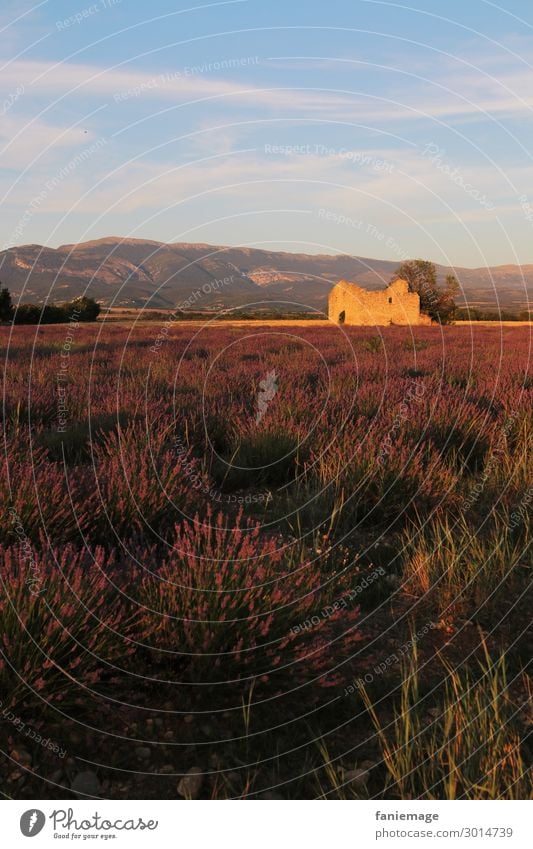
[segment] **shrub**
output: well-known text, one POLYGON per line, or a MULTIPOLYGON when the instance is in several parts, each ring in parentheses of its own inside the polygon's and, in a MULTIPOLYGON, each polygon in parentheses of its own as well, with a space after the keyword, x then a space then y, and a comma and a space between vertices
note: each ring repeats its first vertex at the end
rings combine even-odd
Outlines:
MULTIPOLYGON (((318 565, 307 562, 293 564, 286 549, 272 538, 261 537, 259 525, 239 515, 233 527, 226 527, 223 513, 214 520, 210 512, 203 523, 198 517, 177 527, 171 552, 157 569, 146 568, 138 581, 138 602, 145 610, 142 629, 147 636, 146 642, 161 654, 160 659, 174 667, 191 682, 206 680, 222 682, 243 676, 272 676, 276 684, 286 675, 295 682, 317 676, 331 667, 325 633, 332 639, 331 628, 343 617, 339 614, 323 617, 314 615, 348 584, 341 576, 335 585, 323 583, 318 565), (312 620, 312 626, 303 626, 312 620)), ((336 647, 338 663, 349 655, 351 645, 361 637, 354 627, 358 609, 344 610, 344 632, 338 631, 336 647)))
POLYGON ((38 545, 45 533, 56 543, 71 541, 78 535, 78 522, 83 523, 88 512, 86 492, 82 482, 67 478, 62 465, 49 463, 45 448, 35 446, 30 450, 26 442, 27 434, 21 432, 15 438, 6 440, 6 453, 2 460, 3 469, 0 478, 0 500, 10 509, 3 514, 0 526, 0 541, 10 545, 17 537, 23 536, 38 545))
POLYGON ((0 625, 3 637, 0 665, 1 688, 12 706, 31 697, 32 691, 53 702, 65 702, 87 696, 86 690, 113 673, 112 664, 120 662, 133 651, 131 644, 120 637, 126 626, 126 607, 107 579, 113 565, 113 558, 106 558, 102 550, 81 553, 69 544, 60 551, 41 553, 34 548, 21 547, 1 548, 0 555, 3 562, 0 584, 0 625))
POLYGON ((298 457, 298 441, 296 435, 276 430, 260 430, 253 433, 245 433, 241 438, 231 454, 227 454, 224 461, 216 464, 215 475, 220 484, 227 490, 266 485, 281 485, 289 481, 295 475, 295 467, 298 457))
POLYGON ((163 534, 172 528, 176 520, 191 514, 199 501, 197 490, 201 475, 195 476, 194 468, 188 469, 189 454, 178 451, 171 441, 172 425, 166 420, 155 421, 149 432, 144 423, 132 423, 107 434, 92 446, 93 467, 95 482, 89 505, 89 516, 85 528, 91 540, 115 544, 118 540, 144 533, 149 538, 163 534))

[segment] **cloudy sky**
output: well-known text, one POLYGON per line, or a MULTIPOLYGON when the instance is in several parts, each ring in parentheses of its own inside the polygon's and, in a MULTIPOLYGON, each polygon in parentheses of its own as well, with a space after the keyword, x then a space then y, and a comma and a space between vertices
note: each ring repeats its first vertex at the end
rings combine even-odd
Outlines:
POLYGON ((353 254, 390 259, 423 256, 445 264, 474 266, 533 262, 533 4, 528 0, 506 0, 505 8, 486 0, 412 0, 412 4, 369 0, 330 0, 326 3, 251 0, 211 3, 169 0, 43 0, 2 0, 0 15, 0 227, 0 246, 35 243, 53 246, 111 235, 162 240, 246 245, 293 251, 353 254))

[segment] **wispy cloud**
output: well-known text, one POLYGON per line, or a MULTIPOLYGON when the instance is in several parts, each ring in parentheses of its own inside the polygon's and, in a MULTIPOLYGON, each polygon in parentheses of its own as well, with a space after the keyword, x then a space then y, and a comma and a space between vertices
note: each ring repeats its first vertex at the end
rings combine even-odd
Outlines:
POLYGON ((18 115, 8 114, 0 120, 0 168, 7 169, 28 169, 41 156, 45 164, 59 154, 64 157, 66 151, 78 146, 87 141, 87 136, 82 128, 56 125, 39 120, 33 120, 31 130, 28 129, 28 120, 18 115))
POLYGON ((94 97, 120 101, 120 109, 139 101, 167 102, 183 105, 207 99, 222 100, 226 109, 229 101, 236 108, 245 107, 256 111, 263 109, 289 114, 364 121, 407 121, 436 118, 447 119, 471 116, 479 118, 484 113, 495 115, 532 115, 533 106, 529 72, 509 72, 497 79, 464 70, 446 74, 436 83, 420 81, 416 84, 406 79, 402 87, 400 75, 390 95, 384 96, 371 93, 350 92, 349 86, 337 91, 334 84, 320 88, 268 84, 263 86, 221 78, 220 74, 198 73, 177 77, 175 71, 152 73, 123 68, 108 68, 85 64, 20 60, 12 62, 2 73, 2 89, 7 92, 21 83, 32 96, 54 95, 62 98, 79 92, 85 97, 94 97))

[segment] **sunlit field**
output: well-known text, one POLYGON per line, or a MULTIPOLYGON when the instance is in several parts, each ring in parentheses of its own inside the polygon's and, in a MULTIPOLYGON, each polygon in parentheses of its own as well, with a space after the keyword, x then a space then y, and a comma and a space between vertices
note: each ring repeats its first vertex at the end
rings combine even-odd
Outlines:
POLYGON ((532 426, 531 328, 525 326, 362 329, 300 323, 234 326, 129 323, 2 328, 4 444, 1 491, 0 697, 1 779, 5 794, 15 798, 310 798, 465 799, 530 798, 531 656, 531 508, 532 426))

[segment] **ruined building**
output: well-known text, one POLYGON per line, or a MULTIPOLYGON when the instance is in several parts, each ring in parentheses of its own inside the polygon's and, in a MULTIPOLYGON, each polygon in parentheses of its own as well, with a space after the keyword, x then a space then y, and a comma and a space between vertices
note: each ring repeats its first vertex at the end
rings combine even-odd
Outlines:
POLYGON ((417 293, 409 292, 408 282, 398 277, 385 290, 375 291, 368 291, 354 283, 342 280, 334 286, 329 295, 328 308, 329 319, 333 322, 351 325, 378 326, 383 325, 431 325, 431 318, 420 311, 420 298, 417 293))

